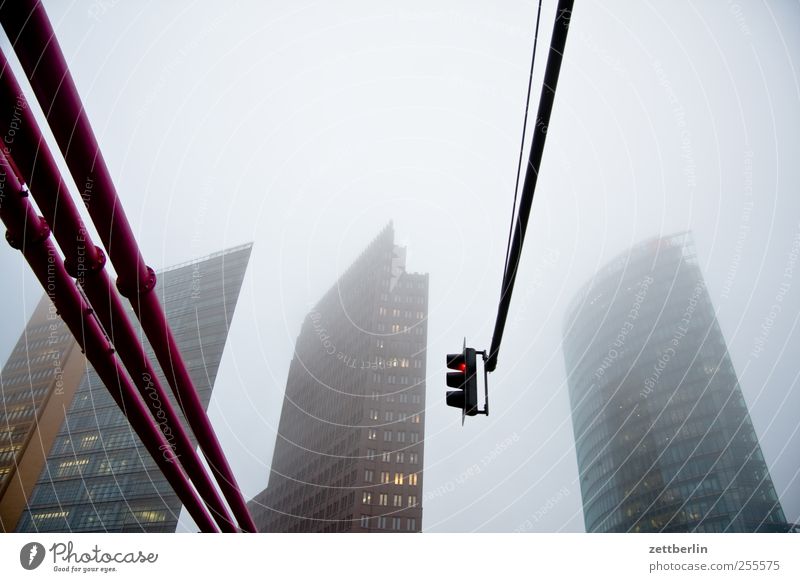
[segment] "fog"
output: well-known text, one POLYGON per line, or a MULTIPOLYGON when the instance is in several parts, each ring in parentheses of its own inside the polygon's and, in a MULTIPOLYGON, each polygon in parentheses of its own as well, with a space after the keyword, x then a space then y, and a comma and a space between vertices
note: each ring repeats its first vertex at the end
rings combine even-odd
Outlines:
MULTIPOLYGON (((466 419, 444 404, 445 353, 459 350, 464 338, 478 349, 488 349, 498 302, 512 200, 536 7, 533 2, 421 1, 401 2, 125 2, 45 2, 146 261, 157 269, 253 240, 255 245, 215 386, 210 414, 247 498, 265 488, 294 340, 309 309, 390 219, 399 243, 408 246, 407 270, 430 273, 423 530, 428 531, 584 531, 580 493, 561 344, 565 308, 579 287, 609 259, 647 237, 692 229, 700 262, 768 465, 789 521, 800 521, 800 455, 798 366, 800 282, 791 278, 800 238, 800 85, 796 69, 800 52, 800 6, 795 2, 576 2, 519 276, 497 371, 490 376, 491 416, 466 419), (781 284, 790 284, 777 317, 770 316, 781 284)), ((1 360, 5 361, 42 292, 18 252, 0 244, 1 360)), ((534 82, 536 104, 556 2, 544 2, 534 82)))

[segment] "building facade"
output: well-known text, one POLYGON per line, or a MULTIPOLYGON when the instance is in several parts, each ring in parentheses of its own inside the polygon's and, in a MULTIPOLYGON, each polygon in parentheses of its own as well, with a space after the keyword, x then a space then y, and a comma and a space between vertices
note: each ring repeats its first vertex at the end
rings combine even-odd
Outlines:
POLYGON ((394 244, 393 228, 389 224, 314 307, 303 322, 290 367, 267 489, 249 503, 259 532, 417 532, 421 530, 428 289, 428 275, 405 272, 405 249, 394 244))
POLYGON ((689 232, 642 242, 607 265, 578 293, 565 320, 564 349, 586 529, 590 532, 738 532, 785 531, 785 519, 742 394, 737 377, 703 279, 689 232))
MULTIPOLYGON (((57 425, 57 432, 27 505, 16 526, 17 531, 50 532, 54 531, 173 532, 176 528, 181 508, 181 503, 94 371, 90 368, 80 381, 65 418, 57 425)), ((204 406, 208 405, 252 246, 248 244, 159 272, 157 291, 191 377, 204 406)), ((163 373, 158 369, 160 379, 178 411, 163 373)), ((146 352, 153 363, 157 361, 149 344, 145 341, 146 352)))
POLYGON ((36 308, 26 328, 18 341, 0 375, 0 532, 13 531, 30 498, 39 475, 64 417, 64 412, 70 405, 85 370, 86 362, 70 331, 59 317, 53 304, 45 294, 36 308))

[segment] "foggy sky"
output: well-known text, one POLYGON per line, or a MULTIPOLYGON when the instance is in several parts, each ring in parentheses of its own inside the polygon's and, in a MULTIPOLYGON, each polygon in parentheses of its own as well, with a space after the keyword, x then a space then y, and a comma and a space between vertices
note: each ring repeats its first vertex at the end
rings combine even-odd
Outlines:
MULTIPOLYGON (((301 323, 308 310, 388 221, 393 219, 398 243, 408 246, 407 270, 430 273, 424 508, 424 531, 584 531, 561 340, 564 309, 579 287, 605 262, 646 237, 692 229, 698 257, 777 491, 789 520, 800 521, 799 367, 800 267, 791 264, 800 243, 800 84, 796 70, 800 48, 800 5, 796 2, 576 2, 524 253, 497 371, 490 378, 491 416, 470 418, 462 429, 458 412, 444 405, 444 354, 467 344, 488 349, 496 310, 510 214, 536 6, 533 2, 422 1, 400 2, 140 2, 45 2, 147 263, 157 269, 253 240, 255 245, 215 386, 210 413, 247 498, 265 488, 289 364, 301 323), (776 318, 770 317, 782 284, 790 286, 776 318)), ((42 292, 18 252, 0 244, 1 361, 5 361, 42 292)), ((534 88, 541 82, 555 1, 544 5, 534 88)))

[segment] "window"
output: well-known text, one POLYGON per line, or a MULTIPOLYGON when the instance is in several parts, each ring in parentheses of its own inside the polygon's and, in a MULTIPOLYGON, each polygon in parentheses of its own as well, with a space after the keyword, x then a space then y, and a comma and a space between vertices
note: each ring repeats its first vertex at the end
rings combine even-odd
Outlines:
POLYGON ((414 473, 408 476, 408 484, 412 486, 416 486, 417 484, 417 475, 418 474, 414 473))
POLYGON ((420 415, 418 414, 416 414, 411 417, 411 422, 415 424, 419 424, 421 422, 420 415))
POLYGON ((366 515, 362 515, 361 518, 361 527, 366 529, 369 528, 369 522, 370 516, 366 515))
POLYGON ((421 395, 414 393, 416 394, 412 394, 411 399, 412 397, 412 403, 418 404, 421 403, 421 395))
POLYGON ((396 455, 396 463, 404 463, 405 453, 403 452, 397 452, 396 455))
POLYGON ((396 384, 396 376, 392 375, 389 375, 387 378, 387 384, 396 384))
POLYGON ((393 498, 393 506, 396 507, 402 507, 402 495, 394 495, 393 498))
POLYGON ((416 519, 414 518, 408 518, 407 521, 407 531, 416 531, 416 519))
POLYGON ((378 528, 381 529, 386 529, 386 517, 380 516, 382 517, 378 517, 378 528))
POLYGON ((371 409, 369 412, 369 418, 373 420, 378 420, 378 410, 375 409, 371 409))
POLYGON ((378 384, 381 383, 381 375, 376 373, 373 373, 373 382, 378 384))
POLYGON ((399 517, 393 517, 392 520, 392 530, 400 530, 400 522, 401 518, 399 517))
POLYGON ((405 442, 406 433, 403 431, 398 431, 397 434, 397 442, 403 443, 404 442, 405 442))
POLYGON ((410 442, 415 443, 419 442, 419 433, 415 431, 411 431, 413 432, 410 432, 410 442))
POLYGON ((387 314, 387 311, 385 307, 380 307, 379 310, 379 315, 384 316, 387 314))
POLYGON ((402 485, 403 483, 403 474, 401 473, 395 473, 394 480, 395 485, 402 485))
POLYGON ((389 451, 386 451, 382 452, 382 461, 385 462, 390 462, 391 460, 391 452, 389 451))
POLYGON ((403 385, 408 385, 409 381, 409 378, 406 376, 401 376, 400 379, 400 384, 403 385))
POLYGON ((370 505, 372 500, 372 493, 368 491, 364 491, 362 494, 362 503, 366 505, 370 505))
POLYGON ((398 324, 393 324, 391 327, 391 331, 394 333, 399 333, 400 331, 400 325, 398 324))
POLYGON ((388 471, 384 471, 382 472, 381 473, 381 483, 385 484, 390 482, 390 474, 388 471))
MULTIPOLYGON (((398 395, 398 401, 401 403, 407 403, 408 401, 408 394, 404 393, 402 393, 398 395)), ((407 381, 409 379, 406 377, 403 378, 407 381)))
POLYGON ((379 505, 382 506, 388 506, 388 494, 384 493, 380 493, 382 494, 379 494, 379 505))
POLYGON ((418 453, 411 452, 410 454, 409 452, 409 463, 412 464, 418 464, 418 453))
POLYGON ((409 495, 408 498, 408 507, 413 507, 417 505, 417 496, 415 495, 409 495))
POLYGON ((413 362, 413 367, 417 369, 421 369, 422 367, 422 361, 417 359, 414 359, 413 362))
POLYGON ((365 469, 365 476, 364 478, 365 482, 371 483, 373 481, 374 475, 373 470, 369 469, 365 469))
POLYGON ((401 316, 400 315, 400 310, 396 308, 395 307, 392 311, 392 316, 397 317, 401 316))
POLYGON ((384 416, 384 420, 387 421, 393 421, 394 419, 394 413, 391 411, 385 411, 384 416))
POLYGON ((374 429, 368 429, 368 440, 376 440, 377 438, 377 431, 374 429))
POLYGON ((384 442, 391 442, 392 440, 392 431, 390 430, 385 430, 384 433, 383 438, 384 442))
POLYGON ((374 449, 368 448, 367 451, 367 458, 370 460, 374 460, 376 456, 376 450, 374 449))

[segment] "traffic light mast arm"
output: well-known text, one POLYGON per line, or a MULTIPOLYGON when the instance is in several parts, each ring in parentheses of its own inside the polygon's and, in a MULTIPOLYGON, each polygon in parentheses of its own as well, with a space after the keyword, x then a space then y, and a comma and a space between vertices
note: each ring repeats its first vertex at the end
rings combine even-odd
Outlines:
POLYGON ((485 369, 489 372, 496 370, 498 353, 503 336, 529 218, 551 114, 567 36, 569 28, 574 0, 559 0, 541 92, 533 138, 514 231, 514 235, 503 277, 500 302, 491 344, 485 369))

